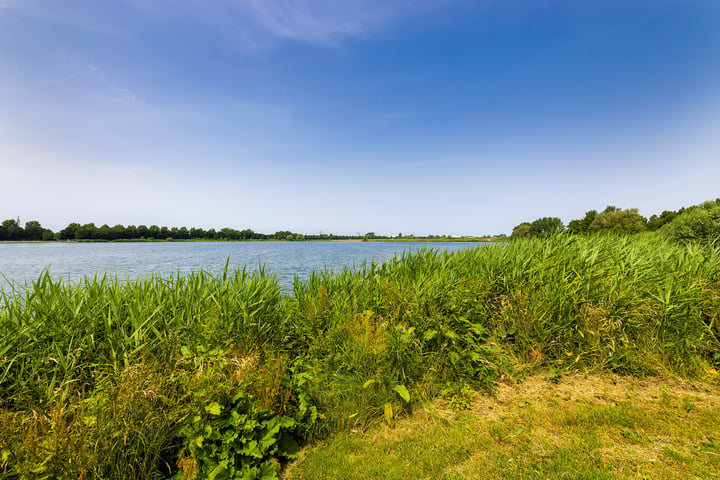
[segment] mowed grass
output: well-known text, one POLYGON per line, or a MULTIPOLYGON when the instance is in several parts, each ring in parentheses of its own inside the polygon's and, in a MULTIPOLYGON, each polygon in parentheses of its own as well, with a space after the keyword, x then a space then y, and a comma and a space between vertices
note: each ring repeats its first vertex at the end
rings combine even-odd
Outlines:
POLYGON ((307 449, 301 459, 291 466, 283 477, 288 480, 333 479, 473 479, 526 478, 609 479, 622 478, 661 479, 694 478, 711 479, 720 477, 720 391, 717 383, 651 378, 642 379, 603 375, 572 375, 553 381, 544 376, 532 377, 521 383, 500 383, 493 396, 476 393, 468 410, 453 410, 448 401, 441 399, 429 403, 397 422, 395 430, 381 423, 362 431, 343 432, 307 449))

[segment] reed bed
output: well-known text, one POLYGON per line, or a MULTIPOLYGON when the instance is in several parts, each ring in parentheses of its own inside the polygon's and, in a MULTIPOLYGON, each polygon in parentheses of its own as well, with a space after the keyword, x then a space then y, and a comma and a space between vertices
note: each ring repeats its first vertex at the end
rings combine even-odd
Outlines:
POLYGON ((716 378, 720 360, 720 249, 712 246, 677 246, 653 235, 580 237, 561 235, 542 240, 531 239, 453 252, 426 249, 336 272, 317 271, 306 280, 296 279, 290 292, 284 293, 277 279, 263 271, 200 272, 168 278, 152 277, 128 281, 99 275, 74 284, 57 281, 47 271, 31 283, 0 296, 0 472, 8 478, 206 478, 215 468, 219 478, 272 478, 296 453, 293 446, 340 429, 360 428, 383 417, 386 422, 412 412, 413 405, 458 385, 490 390, 503 375, 519 379, 540 371, 552 378, 571 372, 611 372, 634 376, 669 375, 716 378), (241 416, 254 415, 241 446, 222 450, 229 442, 218 437, 210 450, 198 446, 199 425, 220 431, 224 421, 236 426, 241 416), (225 451, 225 460, 212 458, 213 451, 225 451), (253 440, 265 450, 250 450, 253 440))

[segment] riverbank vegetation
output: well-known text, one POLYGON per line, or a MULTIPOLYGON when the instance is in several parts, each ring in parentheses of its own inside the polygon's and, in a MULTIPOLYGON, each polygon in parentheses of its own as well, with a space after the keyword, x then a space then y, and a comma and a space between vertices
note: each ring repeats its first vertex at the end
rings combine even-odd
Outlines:
POLYGON ((699 241, 708 242, 720 238, 720 198, 694 206, 681 208, 677 211, 664 211, 659 215, 653 215, 648 219, 639 214, 637 208, 623 209, 613 206, 607 206, 601 213, 594 210, 587 211, 582 219, 571 220, 566 227, 559 217, 543 217, 531 222, 523 222, 514 228, 512 234, 512 238, 527 237, 544 237, 564 232, 581 235, 614 233, 623 235, 657 231, 662 235, 676 242, 683 243, 699 241))
POLYGON ((315 240, 355 240, 458 241, 501 241, 506 235, 467 236, 433 235, 420 236, 399 234, 395 236, 377 235, 373 232, 354 235, 338 235, 330 233, 308 234, 295 233, 290 231, 278 231, 273 234, 256 233, 251 229, 240 230, 229 228, 203 230, 199 228, 178 227, 134 225, 125 226, 121 225, 110 226, 106 224, 98 227, 93 223, 86 224, 72 223, 55 234, 52 230, 43 228, 38 221, 27 221, 23 229, 19 219, 9 219, 0 223, 0 241, 76 241, 85 242, 140 241, 226 241, 269 240, 292 241, 315 240))
MULTIPOLYGON (((611 374, 624 376, 698 379, 717 386, 720 363, 720 246, 706 243, 679 244, 659 235, 554 235, 453 252, 417 251, 383 262, 337 272, 319 271, 306 280, 296 279, 291 292, 284 292, 275 278, 260 271, 199 272, 170 278, 153 277, 125 282, 101 274, 70 285, 45 274, 26 287, 3 293, 0 302, 0 474, 14 478, 273 478, 298 456, 301 447, 335 432, 363 431, 373 425, 389 429, 440 396, 457 409, 472 408, 476 392, 493 393, 503 384, 517 384, 539 375, 554 383, 578 375, 611 374)), ((470 424, 471 429, 495 431, 498 439, 521 438, 532 429, 522 421, 511 424, 470 424)), ((717 415, 707 414, 703 426, 711 452, 718 451, 717 415)), ((623 435, 643 435, 643 425, 630 405, 623 435)), ((682 463, 686 454, 671 447, 666 457, 682 463)), ((561 455, 570 446, 542 444, 552 454, 561 455)), ((577 414, 592 424, 599 413, 580 409, 577 414)))

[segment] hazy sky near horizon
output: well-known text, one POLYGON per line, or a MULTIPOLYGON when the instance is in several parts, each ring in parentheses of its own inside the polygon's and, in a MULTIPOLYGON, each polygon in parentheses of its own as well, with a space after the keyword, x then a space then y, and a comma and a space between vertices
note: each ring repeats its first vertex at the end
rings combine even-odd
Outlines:
POLYGON ((454 235, 510 233, 519 222, 553 215, 568 221, 610 204, 625 208, 636 207, 646 216, 720 197, 720 3, 716 0, 277 0, 115 0, 0 0, 0 219, 35 220, 56 231, 71 222, 251 229, 267 234, 282 229, 305 233, 450 234, 454 235))

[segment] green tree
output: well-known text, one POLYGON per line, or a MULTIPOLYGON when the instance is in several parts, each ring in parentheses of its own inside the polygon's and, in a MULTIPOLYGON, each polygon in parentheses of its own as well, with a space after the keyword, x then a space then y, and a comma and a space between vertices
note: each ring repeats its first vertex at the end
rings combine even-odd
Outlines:
POLYGON ((97 239, 98 237, 98 229, 94 223, 88 223, 83 225, 77 229, 76 234, 76 239, 80 240, 97 239))
POLYGON ((29 221, 25 223, 24 234, 23 239, 28 240, 34 241, 38 241, 42 239, 43 231, 41 224, 37 221, 29 221))
POLYGON ((672 240, 680 243, 701 242, 716 242, 720 241, 720 205, 709 208, 695 208, 687 211, 686 213, 679 215, 673 220, 662 228, 661 232, 672 240))
POLYGON ((555 234, 563 232, 565 228, 563 223, 559 217, 542 217, 532 222, 530 226, 530 233, 534 236, 541 236, 541 237, 555 234))
POLYGON ((63 229, 59 232, 59 236, 61 240, 73 240, 77 238, 77 232, 82 226, 78 223, 70 223, 67 227, 63 229))
POLYGON ((46 241, 54 241, 58 239, 58 236, 53 232, 49 229, 43 229, 41 240, 46 241))
POLYGON ((527 237, 531 236, 531 224, 528 222, 523 222, 515 227, 514 228, 512 233, 512 237, 517 238, 527 237))
POLYGON ((569 222, 567 229, 569 233, 579 234, 583 234, 588 232, 589 226, 598 214, 597 210, 591 210, 586 212, 584 217, 580 219, 573 220, 569 222))
POLYGON ((649 219, 647 226, 648 231, 655 231, 659 229, 665 225, 669 223, 678 216, 678 212, 665 210, 659 215, 652 215, 649 219))
POLYGON ((98 230, 96 237, 98 239, 106 240, 108 241, 113 240, 112 236, 112 232, 110 226, 106 224, 103 224, 98 230))
POLYGON ((2 228, 4 232, 5 240, 22 240, 24 236, 24 232, 18 221, 13 219, 9 219, 2 222, 2 228))
POLYGON ((611 232, 618 233, 627 233, 631 234, 646 230, 646 225, 647 221, 643 216, 639 214, 636 208, 621 210, 614 207, 611 211, 607 209, 603 212, 597 215, 588 228, 589 232, 607 233, 611 232))

